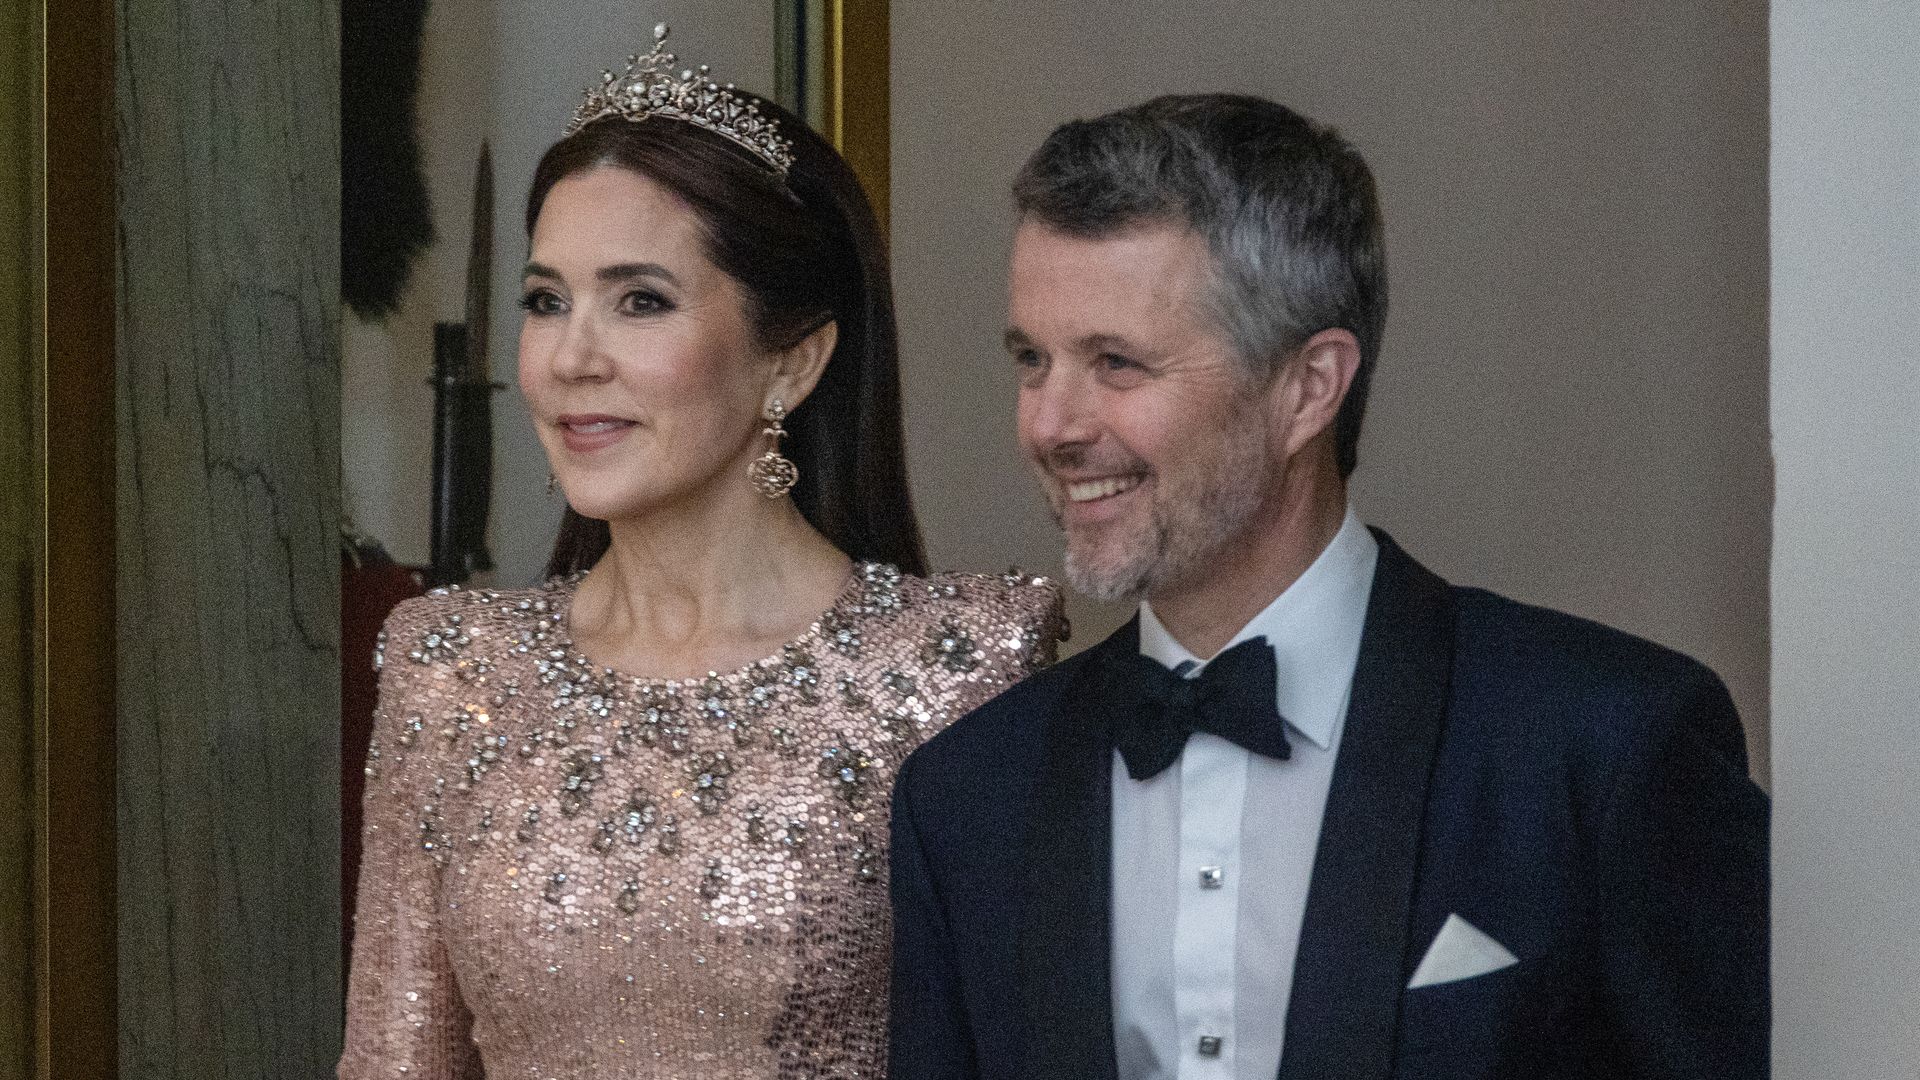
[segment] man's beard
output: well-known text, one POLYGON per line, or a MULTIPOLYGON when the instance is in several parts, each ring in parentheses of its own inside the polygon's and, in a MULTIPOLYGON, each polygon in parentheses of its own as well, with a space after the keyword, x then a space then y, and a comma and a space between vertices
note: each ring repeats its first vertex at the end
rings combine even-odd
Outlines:
POLYGON ((1183 580, 1195 572, 1229 539, 1239 534, 1258 510, 1267 491, 1269 466, 1263 442, 1237 423, 1222 427, 1222 437, 1209 460, 1187 462, 1178 474, 1156 469, 1151 478, 1150 502, 1144 522, 1113 522, 1097 537, 1066 530, 1065 575, 1079 592, 1103 601, 1133 600, 1169 582, 1183 580))

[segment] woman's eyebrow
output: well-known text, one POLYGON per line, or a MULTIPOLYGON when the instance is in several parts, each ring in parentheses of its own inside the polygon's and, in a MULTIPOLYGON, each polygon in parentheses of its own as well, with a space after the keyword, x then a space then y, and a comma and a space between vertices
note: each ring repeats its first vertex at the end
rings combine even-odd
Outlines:
POLYGON ((617 264, 600 268, 595 276, 603 283, 620 281, 644 277, 657 278, 677 287, 681 283, 672 272, 660 264, 649 262, 636 262, 617 264))
MULTIPOLYGON (((595 277, 604 283, 647 277, 659 279, 676 286, 681 284, 677 277, 663 265, 651 262, 634 262, 616 264, 600 268, 595 273, 595 277)), ((539 262, 529 261, 524 268, 522 277, 542 277, 563 280, 563 276, 556 270, 539 262)))

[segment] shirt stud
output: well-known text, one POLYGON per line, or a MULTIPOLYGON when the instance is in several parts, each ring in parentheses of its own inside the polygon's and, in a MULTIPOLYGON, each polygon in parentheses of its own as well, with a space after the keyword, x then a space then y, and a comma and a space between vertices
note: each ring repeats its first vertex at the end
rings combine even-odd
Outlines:
POLYGON ((1224 868, 1216 866, 1206 866, 1199 869, 1200 886, 1204 889, 1215 890, 1223 888, 1224 883, 1224 868))
POLYGON ((1200 1056, 1211 1058, 1220 1056, 1223 1046, 1222 1037, 1209 1035, 1199 1037, 1197 1050, 1200 1056))

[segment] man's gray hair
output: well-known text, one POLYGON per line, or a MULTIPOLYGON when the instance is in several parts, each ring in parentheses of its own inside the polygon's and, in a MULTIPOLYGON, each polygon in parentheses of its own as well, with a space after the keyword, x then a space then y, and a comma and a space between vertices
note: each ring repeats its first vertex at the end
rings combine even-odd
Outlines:
POLYGON ((1372 174, 1358 152, 1334 131, 1271 101, 1241 94, 1168 95, 1093 119, 1069 122, 1057 128, 1023 166, 1012 189, 1019 215, 1071 235, 1104 238, 1153 221, 1183 223, 1205 237, 1213 256, 1213 312, 1253 374, 1269 377, 1315 333, 1344 327, 1359 339, 1360 366, 1334 425, 1340 475, 1349 476, 1357 463, 1357 444, 1369 385, 1384 329, 1387 299, 1383 221, 1372 174))

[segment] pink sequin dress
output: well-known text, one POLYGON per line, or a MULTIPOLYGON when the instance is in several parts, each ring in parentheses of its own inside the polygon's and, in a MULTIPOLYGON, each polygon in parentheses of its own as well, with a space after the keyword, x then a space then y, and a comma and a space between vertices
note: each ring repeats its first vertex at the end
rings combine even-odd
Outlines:
POLYGON ((732 672, 684 682, 640 679, 596 666, 573 650, 565 625, 573 583, 519 591, 451 590, 402 604, 383 633, 380 703, 368 768, 365 836, 341 1078, 605 1078, 876 1078, 884 1075, 890 931, 885 880, 889 789, 900 762, 925 738, 1052 658, 1062 630, 1060 589, 1042 578, 941 574, 924 580, 868 563, 816 625, 776 655, 732 672))

